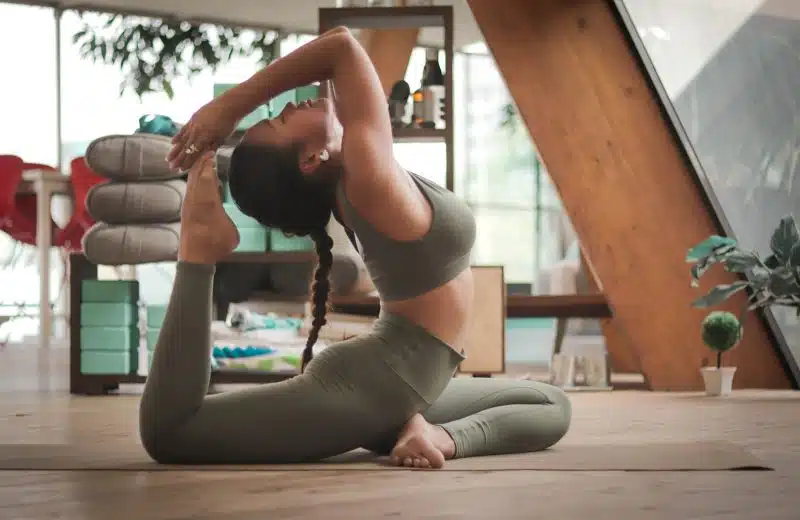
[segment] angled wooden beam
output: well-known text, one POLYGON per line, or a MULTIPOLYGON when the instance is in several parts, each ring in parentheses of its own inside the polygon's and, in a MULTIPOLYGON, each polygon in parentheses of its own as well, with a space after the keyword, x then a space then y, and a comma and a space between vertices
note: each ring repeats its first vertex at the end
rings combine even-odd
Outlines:
MULTIPOLYGON (((637 374, 642 374, 641 365, 630 339, 620 321, 612 317, 600 320, 601 327, 605 342, 611 368, 614 373, 637 374)), ((587 280, 591 292, 603 294, 603 286, 597 275, 593 266, 582 250, 581 253, 581 261, 582 269, 587 275, 587 280)))
MULTIPOLYGON (((700 366, 713 358, 700 341, 699 324, 707 312, 689 306, 700 293, 690 287, 688 266, 683 261, 688 248, 710 235, 721 232, 699 189, 696 178, 624 34, 616 19, 611 3, 603 0, 467 0, 554 183, 619 322, 630 339, 647 381, 654 390, 701 390, 700 366)), ((786 388, 792 386, 763 320, 752 313, 746 318, 744 338, 740 346, 726 356, 725 363, 738 366, 735 387, 786 388)), ((725 283, 735 278, 717 270, 707 283, 725 283)), ((733 299, 730 309, 739 309, 744 300, 733 299)))
POLYGON ((402 28, 398 29, 363 29, 359 31, 358 38, 370 57, 380 78, 384 91, 388 97, 393 85, 398 81, 404 79, 411 55, 419 36, 420 28, 402 28))

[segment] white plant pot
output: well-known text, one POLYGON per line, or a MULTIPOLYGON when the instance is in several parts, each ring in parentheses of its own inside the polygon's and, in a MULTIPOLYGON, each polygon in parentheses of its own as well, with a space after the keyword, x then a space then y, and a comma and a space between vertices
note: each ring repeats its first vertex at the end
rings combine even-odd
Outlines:
POLYGON ((719 368, 713 367, 703 367, 701 371, 705 385, 706 395, 715 396, 729 395, 732 391, 732 385, 736 368, 728 366, 719 368))

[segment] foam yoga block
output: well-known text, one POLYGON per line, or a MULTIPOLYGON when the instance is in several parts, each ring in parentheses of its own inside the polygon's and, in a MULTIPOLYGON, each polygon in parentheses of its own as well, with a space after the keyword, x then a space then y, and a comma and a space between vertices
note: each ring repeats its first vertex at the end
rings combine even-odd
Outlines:
POLYGON ((135 373, 138 369, 138 353, 134 350, 122 352, 86 351, 81 351, 81 372, 84 374, 128 374, 135 373))
POLYGON ((171 138, 165 136, 150 134, 136 134, 132 135, 111 135, 102 137, 95 140, 89 145, 85 154, 86 162, 95 172, 112 180, 125 182, 145 180, 168 180, 183 177, 181 173, 170 170, 166 158, 172 147, 171 138))
POLYGON ((271 229, 269 235, 270 250, 278 252, 301 251, 314 251, 314 245, 313 241, 310 237, 304 236, 300 237, 296 236, 288 236, 278 229, 271 229))
POLYGON ((126 303, 81 303, 81 327, 118 327, 122 328, 134 326, 138 325, 138 308, 134 305, 126 303))
POLYGON ((138 328, 134 325, 124 327, 116 326, 89 326, 81 328, 81 351, 124 352, 138 349, 140 337, 138 328))
POLYGON ((139 285, 137 280, 83 280, 81 288, 82 288, 81 299, 82 303, 126 303, 136 305, 139 299, 139 285))
POLYGON ((236 247, 235 252, 264 252, 267 250, 269 243, 269 233, 267 229, 262 227, 260 228, 252 227, 254 228, 240 228, 238 229, 240 241, 238 246, 236 247))
POLYGON ((240 211, 235 203, 231 203, 225 202, 223 206, 227 214, 238 229, 263 229, 263 226, 259 222, 240 211))
POLYGON ((97 223, 84 236, 82 242, 84 254, 90 262, 101 265, 133 265, 145 263, 168 262, 176 261, 178 256, 180 223, 137 225, 110 225, 103 223, 97 223))
POLYGON ((182 205, 186 191, 186 181, 176 179, 162 182, 111 182, 94 186, 87 194, 86 205, 90 214, 95 220, 110 224, 125 224, 170 223, 179 221, 182 205))

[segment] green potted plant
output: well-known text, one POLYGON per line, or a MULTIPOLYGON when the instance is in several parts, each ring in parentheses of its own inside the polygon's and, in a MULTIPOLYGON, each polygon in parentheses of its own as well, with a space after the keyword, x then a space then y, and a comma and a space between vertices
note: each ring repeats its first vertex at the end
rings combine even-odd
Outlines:
POLYGON ((707 395, 716 396, 731 394, 733 380, 736 370, 736 366, 722 366, 722 355, 736 346, 742 337, 742 326, 736 315, 726 311, 711 311, 702 322, 702 340, 707 347, 716 353, 716 366, 701 367, 701 371, 707 395))
POLYGON ((726 376, 732 381, 736 367, 721 367, 721 354, 737 345, 743 334, 743 320, 745 313, 751 310, 773 306, 793 307, 800 317, 800 232, 792 214, 781 219, 770 240, 770 252, 764 259, 756 252, 740 248, 736 240, 728 237, 712 236, 688 250, 686 261, 691 264, 691 285, 698 288, 701 277, 714 265, 721 264, 726 271, 742 275, 744 279, 728 284, 717 285, 692 303, 695 308, 710 308, 719 305, 732 296, 742 291, 747 291, 748 297, 738 317, 729 313, 712 312, 703 322, 702 337, 705 344, 719 353, 717 367, 705 367, 701 368, 708 393, 718 396, 725 392, 726 376), (716 392, 716 380, 723 386, 716 392))

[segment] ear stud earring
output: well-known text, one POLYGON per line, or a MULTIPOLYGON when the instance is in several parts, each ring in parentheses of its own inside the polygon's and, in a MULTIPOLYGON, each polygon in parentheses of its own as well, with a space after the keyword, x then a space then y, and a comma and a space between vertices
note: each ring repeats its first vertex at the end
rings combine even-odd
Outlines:
POLYGON ((319 157, 321 161, 325 162, 326 161, 330 159, 330 155, 327 149, 323 149, 320 153, 319 157))

